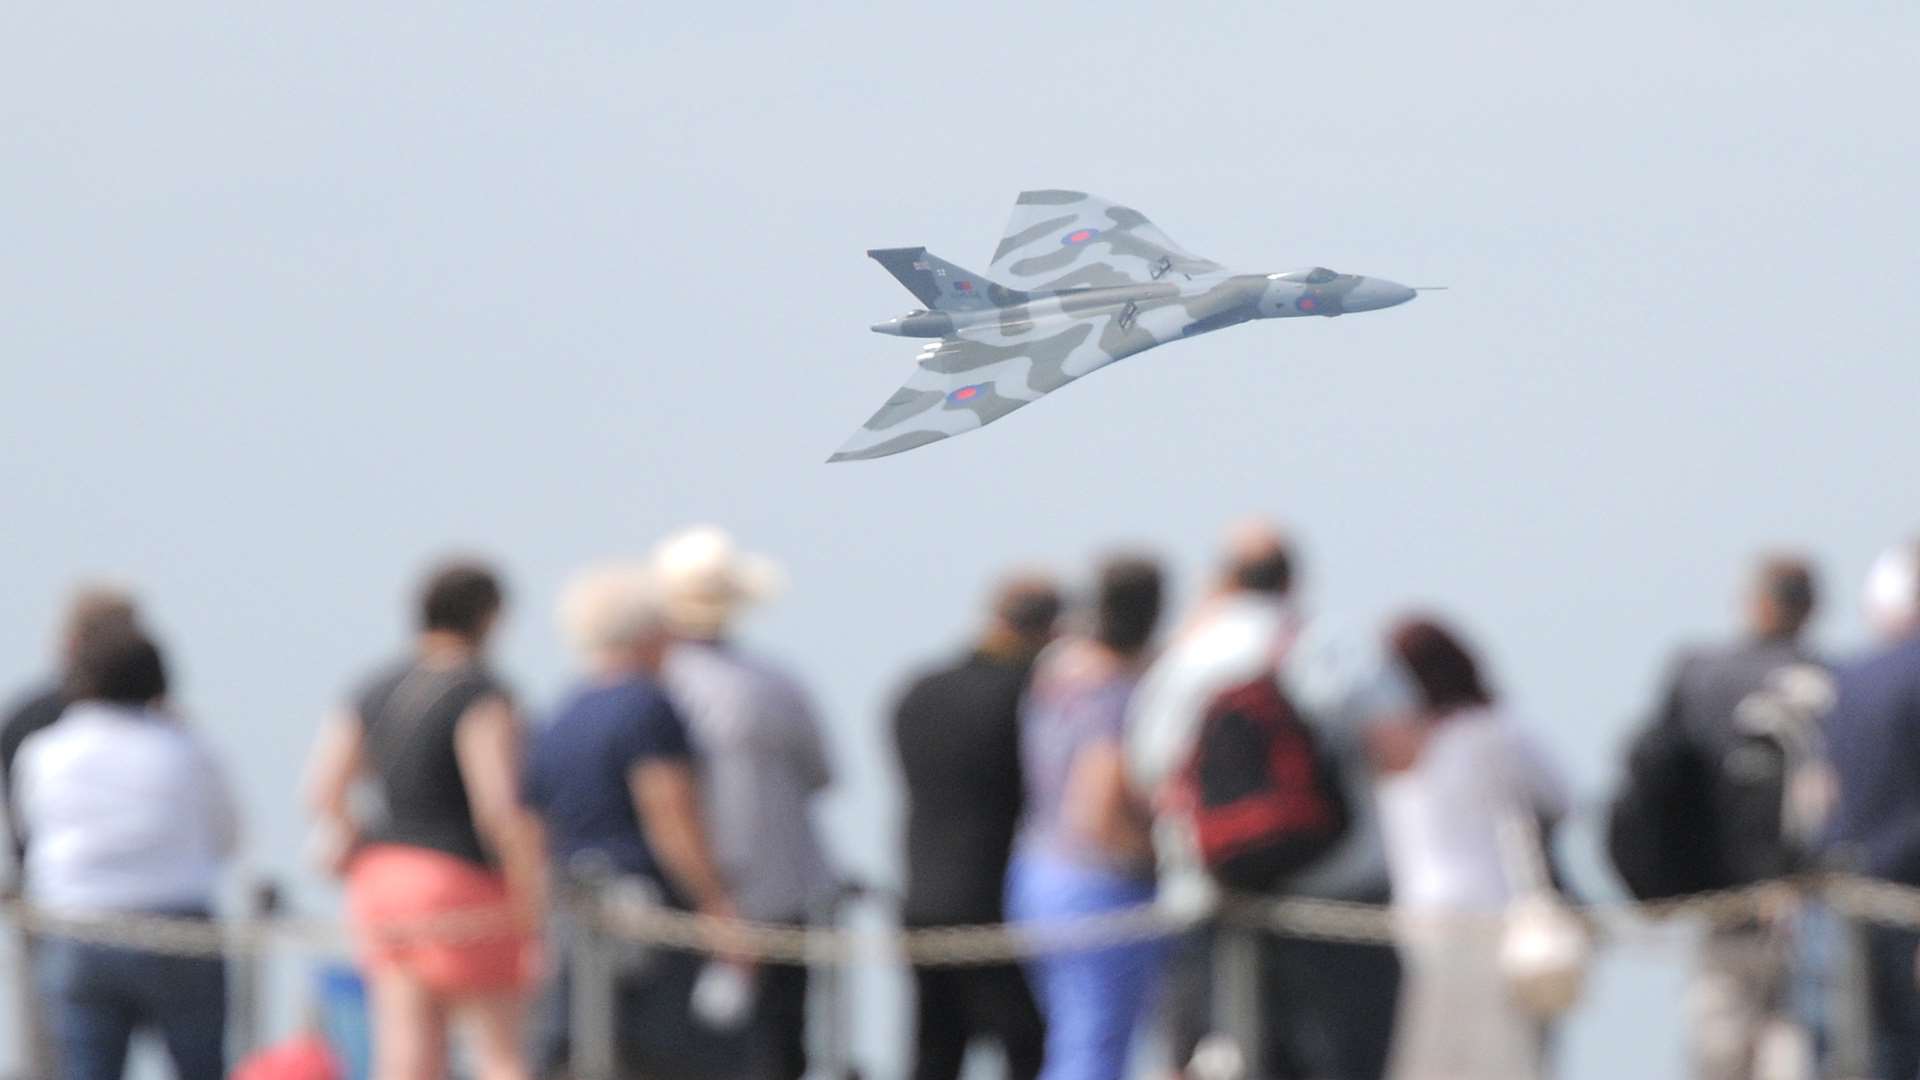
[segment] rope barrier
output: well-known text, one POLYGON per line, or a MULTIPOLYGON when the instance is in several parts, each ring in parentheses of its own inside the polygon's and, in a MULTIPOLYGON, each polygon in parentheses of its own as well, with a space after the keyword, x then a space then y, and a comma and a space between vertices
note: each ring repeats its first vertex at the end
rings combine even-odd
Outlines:
MULTIPOLYGON (((896 958, 917 966, 974 966, 1008 963, 1046 954, 1120 946, 1171 937, 1202 921, 1204 914, 1179 915, 1152 904, 1061 921, 884 930, 866 930, 719 919, 650 905, 591 902, 576 914, 619 943, 692 950, 766 962, 852 965, 864 958, 896 958)), ((1849 875, 1833 875, 1771 882, 1646 904, 1606 903, 1574 907, 1604 939, 1617 944, 1647 937, 1649 930, 1681 922, 1736 925, 1777 916, 1810 901, 1822 902, 1844 917, 1878 924, 1920 929, 1920 888, 1849 875)), ((331 952, 345 951, 355 939, 343 923, 328 920, 282 917, 220 921, 153 915, 78 916, 57 914, 16 901, 0 905, 0 918, 30 933, 171 955, 210 956, 241 954, 288 946, 331 952)), ((1226 924, 1278 935, 1336 942, 1388 946, 1396 941, 1396 916, 1390 907, 1303 898, 1269 899, 1234 897, 1220 906, 1219 917, 1226 924)), ((379 930, 383 940, 453 942, 494 938, 515 929, 503 912, 493 909, 456 912, 416 922, 387 924, 379 930)), ((1452 924, 1484 928, 1499 924, 1501 912, 1436 916, 1452 924)))

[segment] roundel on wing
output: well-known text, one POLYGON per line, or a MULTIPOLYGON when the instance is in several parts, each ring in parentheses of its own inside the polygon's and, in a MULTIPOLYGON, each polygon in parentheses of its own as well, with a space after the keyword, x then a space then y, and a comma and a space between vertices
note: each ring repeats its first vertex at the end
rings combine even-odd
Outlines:
POLYGON ((964 404, 977 398, 989 388, 989 384, 974 384, 958 388, 949 393, 947 400, 951 404, 964 404))
POLYGON ((1062 244, 1066 246, 1081 246, 1097 238, 1100 234, 1100 229, 1088 227, 1078 229, 1065 234, 1062 238, 1062 244))

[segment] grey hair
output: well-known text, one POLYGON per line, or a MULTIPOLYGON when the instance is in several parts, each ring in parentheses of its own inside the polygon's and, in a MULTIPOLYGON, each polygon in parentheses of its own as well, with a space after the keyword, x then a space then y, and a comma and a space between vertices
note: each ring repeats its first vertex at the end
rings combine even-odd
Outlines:
POLYGON ((590 567, 575 574, 563 590, 557 609, 558 624, 569 646, 584 659, 591 659, 611 650, 634 646, 662 629, 663 621, 657 589, 644 563, 612 563, 590 567))

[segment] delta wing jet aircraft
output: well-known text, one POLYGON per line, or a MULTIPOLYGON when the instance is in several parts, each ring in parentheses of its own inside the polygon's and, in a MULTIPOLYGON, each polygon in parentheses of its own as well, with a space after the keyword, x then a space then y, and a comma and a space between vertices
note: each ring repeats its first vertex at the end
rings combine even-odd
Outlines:
POLYGON ((1043 190, 1022 192, 990 265, 991 278, 962 269, 916 248, 869 250, 925 307, 871 327, 877 332, 930 339, 918 355, 916 372, 829 461, 884 457, 977 429, 1101 367, 1163 344, 1261 318, 1341 315, 1390 307, 1414 299, 1417 290, 1385 280, 1314 268, 1274 274, 1238 274, 1182 249, 1137 211, 1079 191, 1043 190))

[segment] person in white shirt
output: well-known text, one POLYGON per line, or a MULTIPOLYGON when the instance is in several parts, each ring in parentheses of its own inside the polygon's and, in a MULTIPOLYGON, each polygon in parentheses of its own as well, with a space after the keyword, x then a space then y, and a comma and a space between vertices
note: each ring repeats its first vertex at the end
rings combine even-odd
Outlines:
POLYGON ((1514 842, 1536 843, 1535 831, 1509 828, 1519 814, 1550 825, 1569 809, 1562 778, 1527 735, 1497 706, 1471 654, 1452 633, 1435 621, 1415 617, 1396 624, 1387 636, 1387 652, 1413 691, 1416 707, 1398 722, 1381 724, 1370 734, 1378 779, 1376 791, 1392 884, 1392 899, 1406 974, 1389 1075, 1398 1080, 1471 1080, 1486 1077, 1527 1079, 1542 1074, 1544 1049, 1541 1023, 1516 1005, 1498 961, 1501 917, 1516 894, 1516 861, 1539 861, 1545 854, 1510 850, 1514 842))
MULTIPOLYGON (((159 705, 168 690, 164 663, 156 644, 129 625, 78 643, 73 667, 74 701, 57 722, 25 740, 13 770, 17 819, 30 839, 24 889, 27 902, 57 918, 83 920, 133 914, 210 918, 223 866, 236 844, 234 808, 216 762, 194 733, 159 705)), ((217 1080, 224 1075, 225 982, 222 958, 163 955, 62 937, 56 930, 43 939, 36 960, 39 993, 50 1010, 59 1080, 120 1080, 134 1030, 155 1027, 167 1046, 180 1080, 217 1080)))
MULTIPOLYGON (((1286 895, 1376 904, 1388 899, 1385 859, 1370 796, 1372 779, 1363 726, 1381 708, 1369 665, 1357 664, 1340 636, 1303 620, 1296 602, 1297 557, 1288 536, 1271 524, 1258 520, 1235 524, 1226 535, 1219 583, 1142 680, 1130 706, 1126 751, 1130 777, 1139 791, 1154 795, 1192 758, 1203 717, 1222 692, 1274 672, 1333 760, 1353 815, 1345 835, 1333 850, 1285 883, 1286 895)), ((1273 937, 1262 942, 1262 1039, 1269 1074, 1381 1080, 1401 977, 1394 951, 1349 943, 1273 937)), ((1211 1027, 1212 933, 1204 928, 1180 943, 1171 968, 1172 992, 1166 995, 1169 1050, 1185 1062, 1211 1027)), ((1153 823, 1161 904, 1183 914, 1210 911, 1217 898, 1214 884, 1200 862, 1188 819, 1163 811, 1153 823)))

